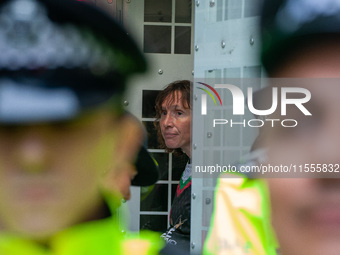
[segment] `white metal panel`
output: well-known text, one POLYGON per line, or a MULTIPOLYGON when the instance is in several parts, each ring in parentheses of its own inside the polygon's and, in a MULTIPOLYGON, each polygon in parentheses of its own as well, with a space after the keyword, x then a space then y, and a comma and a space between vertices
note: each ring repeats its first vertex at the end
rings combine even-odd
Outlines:
MULTIPOLYGON (((258 28, 259 17, 255 8, 259 7, 260 1, 236 0, 200 0, 195 3, 195 32, 194 81, 206 81, 209 77, 211 82, 223 78, 251 78, 260 77, 262 72, 258 56, 259 55, 260 39, 258 28)), ((199 84, 195 83, 193 93, 194 100, 193 119, 193 167, 215 164, 222 164, 228 162, 237 162, 242 155, 249 151, 251 145, 257 134, 257 130, 240 127, 227 130, 223 127, 212 128, 211 123, 213 118, 232 118, 232 100, 229 94, 220 89, 216 89, 222 98, 224 105, 219 107, 208 101, 208 112, 204 119, 201 113, 201 91, 195 87, 199 84)), ((193 178, 192 185, 193 200, 192 198, 191 249, 193 254, 200 253, 207 233, 214 199, 213 194, 216 179, 210 178, 207 174, 198 178, 193 178)), ((240 89, 245 90, 245 85, 240 84, 240 89)), ((257 88, 261 87, 261 83, 257 88)))
MULTIPOLYGON (((142 100, 143 90, 162 90, 167 84, 176 80, 184 79, 193 80, 193 39, 194 35, 193 28, 193 9, 192 12, 192 20, 189 24, 176 23, 173 14, 171 22, 164 23, 150 22, 144 22, 144 0, 125 0, 123 3, 123 23, 137 41, 141 49, 143 49, 144 35, 144 25, 162 25, 171 26, 171 54, 153 53, 145 53, 149 66, 148 74, 139 75, 130 80, 127 92, 124 99, 127 102, 125 108, 138 117, 142 121, 152 121, 153 119, 142 117, 142 100), (191 26, 191 54, 174 54, 174 34, 176 26, 191 26)), ((172 158, 170 154, 168 167, 169 179, 157 182, 160 184, 168 185, 168 210, 165 212, 141 212, 139 207, 140 205, 139 188, 134 188, 134 193, 131 200, 127 203, 132 211, 132 216, 130 222, 130 229, 135 230, 139 229, 139 216, 149 214, 164 215, 168 218, 172 201, 171 197, 172 185, 176 185, 178 181, 171 180, 172 162, 172 158)), ((175 0, 172 0, 172 12, 174 15, 175 9, 175 0)), ((151 152, 164 153, 163 150, 152 149, 151 152)))

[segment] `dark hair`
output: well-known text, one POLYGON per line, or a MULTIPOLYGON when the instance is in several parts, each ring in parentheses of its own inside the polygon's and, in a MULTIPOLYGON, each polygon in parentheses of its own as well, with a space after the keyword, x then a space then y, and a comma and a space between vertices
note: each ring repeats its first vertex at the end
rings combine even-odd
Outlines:
POLYGON ((161 117, 162 111, 162 105, 166 98, 170 97, 169 103, 171 104, 175 98, 175 95, 180 91, 182 95, 180 99, 184 107, 191 109, 191 86, 192 82, 188 80, 179 80, 171 83, 166 86, 165 89, 160 92, 157 96, 155 101, 156 119, 154 122, 154 125, 157 131, 157 138, 160 145, 160 148, 164 149, 168 152, 173 152, 177 155, 183 154, 183 152, 180 148, 172 149, 167 147, 164 140, 162 135, 159 121, 161 117))

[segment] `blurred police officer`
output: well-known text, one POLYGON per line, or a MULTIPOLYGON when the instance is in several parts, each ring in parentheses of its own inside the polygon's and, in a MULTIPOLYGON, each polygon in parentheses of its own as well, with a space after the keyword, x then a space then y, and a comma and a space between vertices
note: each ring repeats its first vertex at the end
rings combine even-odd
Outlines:
MULTIPOLYGON (((163 245, 157 235, 153 238, 152 233, 139 239, 124 239, 117 227, 112 216, 112 211, 123 194, 118 195, 122 190, 117 188, 115 180, 127 166, 135 163, 137 153, 141 150, 141 143, 130 139, 126 143, 126 137, 137 133, 131 130, 136 128, 120 110, 120 99, 127 79, 131 74, 144 71, 147 67, 143 56, 124 30, 112 19, 91 5, 84 2, 69 0, 5 0, 0 3, 0 201, 0 255, 35 254, 127 254, 131 253, 138 254, 157 254, 163 245)), ((146 182, 142 180, 142 185, 149 185, 157 181, 157 172, 151 170, 151 175, 146 182)), ((148 167, 155 169, 153 161, 147 157, 148 167)), ((140 174, 139 170, 129 175, 130 180, 140 174)), ((144 149, 143 156, 149 157, 144 149)))
POLYGON ((340 179, 331 177, 339 177, 338 171, 340 156, 340 137, 339 133, 340 123, 339 114, 340 100, 340 1, 336 0, 319 1, 311 0, 272 0, 264 2, 262 17, 262 63, 270 77, 303 78, 298 81, 300 85, 305 84, 312 95, 308 107, 312 114, 311 118, 295 114, 299 126, 288 130, 282 129, 274 129, 268 137, 269 159, 271 164, 291 164, 303 167, 303 171, 315 168, 322 171, 306 174, 304 178, 277 178, 268 180, 270 190, 272 211, 272 220, 283 255, 303 254, 314 255, 320 254, 334 255, 339 254, 340 246, 340 179))

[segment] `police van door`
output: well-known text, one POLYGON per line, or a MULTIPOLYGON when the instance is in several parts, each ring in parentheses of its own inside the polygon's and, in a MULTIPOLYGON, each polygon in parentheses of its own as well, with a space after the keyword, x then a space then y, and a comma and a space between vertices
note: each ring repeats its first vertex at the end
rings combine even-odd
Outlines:
POLYGON ((184 169, 187 160, 186 156, 176 157, 159 148, 153 123, 155 114, 154 107, 154 101, 158 91, 163 89, 170 82, 184 79, 193 80, 193 53, 194 49, 193 42, 194 35, 193 26, 194 15, 192 1, 188 0, 123 0, 121 6, 121 13, 123 24, 137 41, 145 55, 149 64, 148 74, 134 77, 131 81, 123 103, 125 108, 139 118, 143 123, 147 131, 148 139, 147 148, 159 165, 160 179, 153 187, 133 187, 131 199, 127 204, 130 214, 129 226, 130 230, 150 229, 161 232, 167 229, 169 225, 169 215, 173 198, 180 176, 184 169))

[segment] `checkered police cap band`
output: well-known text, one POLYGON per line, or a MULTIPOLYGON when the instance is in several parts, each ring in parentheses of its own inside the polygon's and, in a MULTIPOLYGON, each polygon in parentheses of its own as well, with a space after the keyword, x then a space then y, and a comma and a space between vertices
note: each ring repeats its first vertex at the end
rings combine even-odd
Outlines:
POLYGON ((88 4, 75 1, 14 0, 4 2, 0 11, 0 49, 1 53, 0 64, 0 70, 17 70, 24 69, 28 70, 45 69, 49 70, 61 68, 68 69, 88 69, 93 75, 102 76, 114 72, 124 76, 131 73, 145 70, 145 61, 125 32, 106 15, 88 4))
MULTIPOLYGON (((146 71, 145 59, 134 42, 130 37, 113 18, 89 3, 72 0, 2 0, 0 4, 0 77, 0 123, 14 123, 34 121, 48 121, 56 119, 71 118, 86 109, 96 107, 112 99, 113 95, 121 95, 124 89, 126 80, 131 74, 146 71), (58 99, 58 108, 53 104, 54 110, 48 110, 54 100, 44 100, 47 98, 58 99), (37 109, 47 109, 44 113, 37 113, 37 109), (65 110, 65 105, 73 106, 65 110), (68 93, 59 93, 60 89, 68 93), (18 109, 18 100, 22 106, 18 109), (63 113, 72 113, 67 116, 63 113), (71 93, 73 99, 69 100, 71 93)), ((111 100, 115 105, 117 100, 111 100)))
POLYGON ((51 22, 43 5, 33 0, 17 0, 6 4, 0 14, 0 50, 2 53, 0 60, 0 68, 13 70, 24 69, 37 69, 42 68, 53 69, 61 67, 68 68, 81 68, 109 70, 114 68, 117 57, 114 52, 105 41, 95 37, 88 29, 76 27, 72 24, 65 24, 61 25, 51 22))
POLYGON ((262 46, 261 53, 262 62, 265 68, 270 71, 274 70, 281 64, 283 59, 288 55, 304 45, 305 43, 310 44, 313 39, 319 40, 326 36, 330 36, 334 38, 340 35, 340 0, 264 0, 263 5, 261 19, 262 46))

